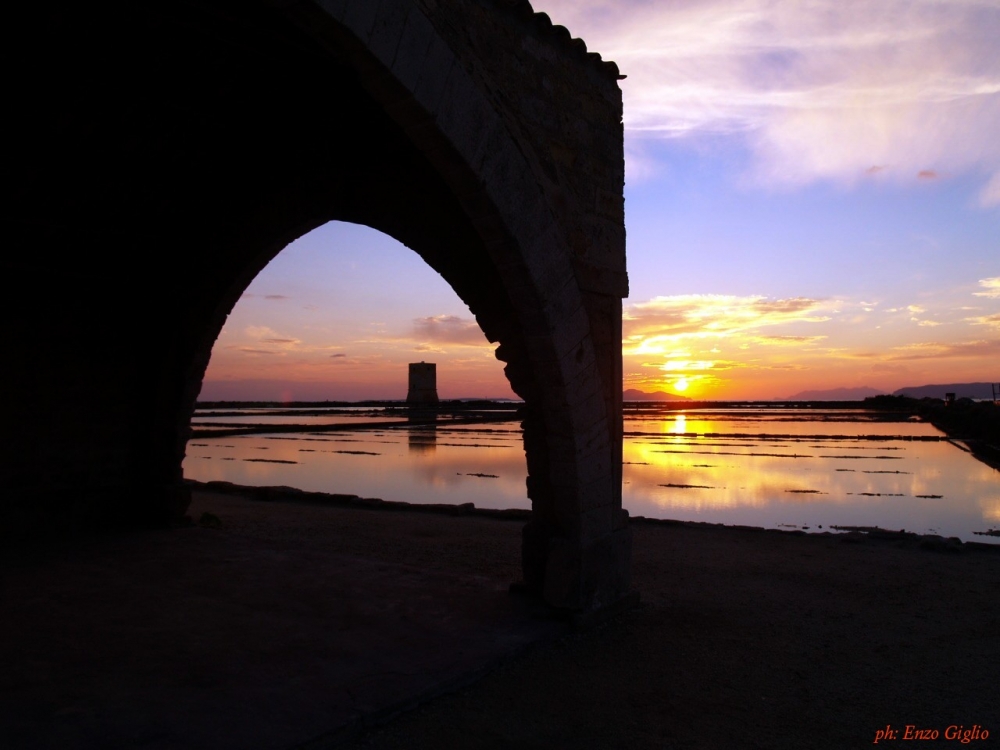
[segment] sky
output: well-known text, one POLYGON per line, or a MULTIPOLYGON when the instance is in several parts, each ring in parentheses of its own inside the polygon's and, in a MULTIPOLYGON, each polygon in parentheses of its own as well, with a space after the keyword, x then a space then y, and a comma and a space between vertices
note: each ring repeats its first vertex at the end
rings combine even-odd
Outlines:
MULTIPOLYGON (((625 128, 627 253, 631 295, 623 302, 624 387, 719 399, 783 399, 804 390, 867 386, 886 391, 932 383, 1000 381, 1000 43, 1000 0, 797 0, 538 0, 532 4, 621 68, 625 128)), ((202 399, 405 399, 407 362, 437 361, 440 396, 445 398, 513 396, 490 346, 457 296, 415 253, 369 228, 330 223, 290 244, 251 284, 217 340, 202 392, 202 399)))

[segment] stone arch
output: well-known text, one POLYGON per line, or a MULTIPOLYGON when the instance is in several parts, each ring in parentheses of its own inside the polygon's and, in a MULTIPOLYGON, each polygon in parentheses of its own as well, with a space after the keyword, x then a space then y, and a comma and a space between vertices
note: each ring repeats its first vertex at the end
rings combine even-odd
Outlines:
POLYGON ((526 400, 525 439, 533 517, 524 536, 524 582, 556 606, 587 610, 611 603, 628 590, 629 534, 620 489, 621 414, 620 299, 625 295, 620 102, 614 69, 588 55, 524 2, 468 2, 443 6, 429 0, 228 3, 205 1, 179 7, 104 9, 51 5, 23 25, 47 29, 34 43, 78 67, 50 70, 48 94, 74 113, 68 124, 33 86, 18 92, 31 115, 21 136, 30 148, 14 172, 24 185, 6 223, 23 250, 12 266, 24 278, 43 278, 42 258, 56 259, 48 312, 19 324, 16 342, 33 356, 13 373, 16 387, 39 393, 44 382, 53 396, 38 425, 27 407, 12 415, 30 438, 7 472, 25 507, 45 503, 65 514, 68 492, 86 515, 112 512, 163 520, 186 506, 180 471, 188 421, 214 340, 245 286, 289 241, 333 218, 367 225, 392 236, 420 254, 463 298, 504 361, 513 389, 526 400), (596 121, 560 121, 560 111, 575 97, 596 121), (130 28, 128 39, 107 30, 130 28))

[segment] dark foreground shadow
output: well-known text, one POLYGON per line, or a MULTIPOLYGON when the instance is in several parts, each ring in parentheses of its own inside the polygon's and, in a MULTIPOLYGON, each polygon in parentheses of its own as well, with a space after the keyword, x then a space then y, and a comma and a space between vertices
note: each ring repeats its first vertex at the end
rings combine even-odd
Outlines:
POLYGON ((7 557, 4 567, 4 614, 0 628, 0 745, 4 748, 278 748, 310 743, 328 745, 441 693, 469 683, 533 643, 551 638, 566 627, 507 590, 518 569, 521 522, 260 502, 235 496, 196 492, 192 518, 208 513, 202 527, 108 535, 7 557))

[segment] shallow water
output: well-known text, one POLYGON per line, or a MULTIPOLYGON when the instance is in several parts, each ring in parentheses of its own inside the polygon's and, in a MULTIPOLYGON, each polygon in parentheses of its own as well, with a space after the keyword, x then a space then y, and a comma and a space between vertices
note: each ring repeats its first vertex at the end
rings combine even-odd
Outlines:
MULTIPOLYGON (((982 464, 925 422, 889 421, 871 412, 768 409, 670 412, 626 411, 623 453, 623 504, 632 515, 816 531, 836 526, 874 526, 998 543, 1000 538, 975 534, 1000 527, 1000 473, 982 464)), ((285 434, 247 434, 191 439, 184 465, 185 476, 202 481, 219 480, 254 486, 286 485, 302 489, 422 503, 473 503, 488 508, 531 507, 525 493, 526 467, 517 421, 485 424, 362 428, 362 422, 389 420, 370 411, 331 410, 307 417, 268 415, 267 423, 303 425, 303 431, 285 434), (360 429, 342 428, 335 432, 309 432, 309 425, 353 423, 360 429)), ((264 424, 261 412, 243 417, 218 417, 219 422, 264 424)))

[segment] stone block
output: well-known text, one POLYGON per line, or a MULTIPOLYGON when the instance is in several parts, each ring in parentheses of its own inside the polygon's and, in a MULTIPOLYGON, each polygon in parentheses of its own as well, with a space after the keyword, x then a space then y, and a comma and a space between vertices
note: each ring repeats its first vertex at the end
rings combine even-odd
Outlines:
MULTIPOLYGON (((378 3, 378 11, 370 35, 368 43, 368 49, 386 68, 391 69, 401 40, 408 16, 411 11, 409 5, 397 0, 378 3)), ((416 9, 412 13, 420 13, 416 9)))
MULTIPOLYGON (((581 306, 558 316, 551 314, 547 315, 553 342, 558 351, 575 354, 575 347, 589 332, 589 320, 585 309, 581 306)), ((560 359, 560 368, 564 373, 564 377, 570 377, 577 368, 574 355, 567 360, 560 359), (571 371, 567 372, 563 369, 564 361, 571 371)))
POLYGON ((566 379, 566 385, 569 392, 574 394, 574 400, 588 397, 591 393, 600 389, 600 382, 594 378, 594 373, 597 369, 597 363, 592 338, 588 336, 584 336, 560 353, 560 365, 566 379))
POLYGON ((442 132, 471 169, 474 159, 486 137, 486 132, 489 127, 498 127, 499 121, 495 113, 490 112, 480 93, 470 77, 460 66, 453 66, 442 95, 440 107, 437 113, 437 121, 442 132))
POLYGON ((581 487, 605 476, 611 476, 614 462, 614 452, 607 437, 606 429, 600 439, 587 446, 578 447, 577 455, 580 466, 578 476, 581 487))
MULTIPOLYGON (((615 512, 614 525, 614 530, 618 531, 629 528, 629 511, 626 509, 618 507, 615 512)), ((618 503, 620 506, 620 492, 618 503)))
POLYGON ((627 272, 624 267, 624 256, 620 260, 614 259, 607 265, 597 265, 578 260, 573 263, 575 275, 582 290, 618 297, 621 299, 626 298, 629 292, 627 272))
POLYGON ((580 431, 587 430, 598 425, 607 424, 607 415, 605 397, 600 391, 594 391, 583 400, 572 404, 574 412, 577 416, 580 431))
POLYGON ((610 495, 610 484, 605 481, 605 486, 595 482, 587 487, 581 494, 581 504, 580 541, 585 545, 602 539, 614 533, 614 522, 616 509, 610 495))
MULTIPOLYGON (((391 69, 397 80, 411 92, 416 90, 419 82, 424 75, 424 69, 433 40, 438 38, 428 20, 416 9, 412 9, 407 16, 394 56, 391 69)), ((435 68, 432 75, 439 75, 443 72, 446 78, 450 68, 450 60, 448 69, 435 68)))
POLYGON ((632 548, 632 536, 631 529, 626 527, 585 545, 580 554, 580 567, 582 579, 580 609, 584 611, 591 611, 610 606, 630 591, 631 585, 630 567, 632 548))
POLYGON ((374 2, 348 2, 341 17, 344 25, 354 33, 362 42, 367 43, 370 38, 379 10, 379 4, 374 2))
POLYGON ((348 0, 318 0, 318 5, 327 13, 332 17, 338 20, 342 20, 347 9, 348 4, 348 0))
POLYGON ((543 589, 544 599, 552 606, 580 612, 591 612, 613 605, 628 593, 630 588, 630 565, 632 542, 631 530, 626 528, 584 543, 554 535, 549 541, 543 589))
MULTIPOLYGON (((500 119, 490 122, 492 130, 487 132, 471 165, 486 181, 486 187, 494 202, 503 215, 514 236, 523 241, 527 238, 523 225, 526 217, 534 215, 539 208, 545 205, 545 199, 538 189, 532 170, 521 152, 510 146, 510 136, 500 119)), ((531 224, 531 229, 536 229, 541 222, 537 221, 531 224)))
POLYGON ((443 40, 431 28, 430 44, 419 72, 419 78, 413 90, 414 97, 428 112, 436 112, 439 108, 441 99, 445 91, 453 68, 456 64, 455 55, 443 40))
POLYGON ((567 539, 555 537, 549 539, 542 592, 544 600, 551 606, 565 609, 578 610, 584 608, 582 579, 583 571, 583 561, 579 545, 567 539))
POLYGON ((549 450, 549 459, 548 463, 551 482, 553 487, 558 487, 575 491, 578 485, 579 473, 579 465, 575 449, 570 440, 563 440, 561 445, 553 445, 554 441, 551 437, 547 442, 549 450))

